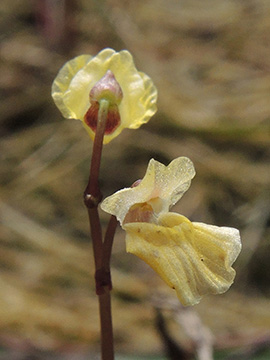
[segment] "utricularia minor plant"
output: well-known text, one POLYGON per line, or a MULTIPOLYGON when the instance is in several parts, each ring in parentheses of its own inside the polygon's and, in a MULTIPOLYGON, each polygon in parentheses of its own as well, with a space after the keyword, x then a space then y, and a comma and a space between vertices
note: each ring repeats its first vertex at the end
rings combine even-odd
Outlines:
POLYGON ((110 142, 121 133, 124 128, 136 129, 149 120, 156 112, 157 90, 152 81, 147 75, 137 70, 131 54, 125 50, 119 52, 106 48, 95 57, 88 55, 81 55, 69 61, 61 68, 52 86, 52 95, 55 103, 65 118, 80 120, 93 141, 93 146, 89 180, 84 195, 84 202, 88 210, 95 265, 96 292, 99 299, 101 330, 101 351, 103 360, 114 359, 110 296, 112 286, 110 272, 110 259, 114 235, 118 221, 126 234, 126 250, 139 257, 154 269, 170 288, 174 289, 179 300, 185 306, 196 305, 204 294, 223 294, 233 283, 236 271, 231 267, 239 254, 241 247, 239 230, 228 227, 219 227, 191 221, 184 216, 170 211, 171 207, 176 204, 188 189, 195 174, 194 166, 191 160, 185 157, 179 157, 165 165, 153 159, 150 160, 143 180, 131 181, 131 187, 120 190, 103 200, 99 187, 99 172, 103 145, 110 142), (102 210, 112 215, 103 238, 99 215, 99 203, 102 210))

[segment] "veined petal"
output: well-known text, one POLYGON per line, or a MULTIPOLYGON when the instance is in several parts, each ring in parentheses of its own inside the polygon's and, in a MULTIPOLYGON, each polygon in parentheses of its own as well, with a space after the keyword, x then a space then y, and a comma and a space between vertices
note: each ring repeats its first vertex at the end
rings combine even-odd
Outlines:
POLYGON ((132 129, 138 129, 142 124, 147 123, 150 118, 156 113, 157 109, 157 104, 156 106, 157 98, 157 90, 153 83, 153 82, 149 76, 139 71, 139 73, 143 82, 144 92, 139 94, 138 104, 141 106, 136 106, 135 101, 130 104, 132 106, 131 113, 135 120, 130 123, 128 127, 132 129))
POLYGON ((65 118, 77 118, 75 112, 69 107, 65 105, 64 98, 64 94, 68 91, 70 84, 72 80, 75 76, 93 57, 90 55, 81 55, 69 61, 61 68, 56 78, 53 83, 52 88, 52 96, 55 103, 65 118))
POLYGON ((219 227, 197 223, 193 224, 186 217, 173 213, 168 213, 160 216, 158 225, 149 223, 129 223, 122 226, 126 232, 126 241, 127 251, 138 256, 152 267, 170 287, 176 290, 179 299, 183 305, 193 305, 199 302, 203 294, 216 294, 225 292, 231 285, 235 276, 235 271, 230 267, 239 253, 241 248, 239 232, 235 229, 223 227, 219 227))
POLYGON ((185 157, 180 157, 173 160, 167 167, 164 165, 154 160, 152 166, 154 174, 155 180, 155 185, 154 194, 151 196, 154 197, 155 193, 159 194, 158 196, 168 202, 169 208, 175 204, 180 199, 190 186, 192 178, 195 176, 195 170, 193 164, 191 160, 185 157))
POLYGON ((195 176, 195 172, 193 164, 190 159, 183 157, 179 157, 166 166, 159 162, 153 159, 150 160, 146 173, 139 185, 133 188, 127 188, 119 191, 108 197, 102 202, 101 207, 104 211, 116 216, 122 225, 126 215, 133 205, 140 203, 148 202, 152 206, 156 216, 163 212, 167 212, 171 206, 175 204, 183 195, 188 189, 191 183, 191 179, 195 176))

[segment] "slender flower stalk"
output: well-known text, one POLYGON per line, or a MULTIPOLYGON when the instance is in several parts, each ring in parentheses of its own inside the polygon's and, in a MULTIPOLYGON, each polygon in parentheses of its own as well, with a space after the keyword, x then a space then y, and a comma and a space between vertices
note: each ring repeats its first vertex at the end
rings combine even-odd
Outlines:
POLYGON ((96 293, 99 297, 99 305, 101 332, 101 346, 102 360, 114 360, 113 334, 111 308, 110 290, 112 289, 110 273, 110 254, 115 230, 108 228, 107 233, 107 243, 109 240, 109 245, 106 252, 105 260, 103 260, 103 248, 102 233, 98 210, 98 206, 102 198, 98 182, 104 135, 108 116, 109 105, 109 101, 102 99, 99 103, 99 107, 97 123, 96 134, 94 141, 92 156, 89 179, 88 184, 84 193, 84 198, 85 204, 88 210, 91 236, 93 244, 95 267, 96 293), (106 268, 102 265, 106 262, 106 268))
POLYGON ((110 269, 110 262, 112 249, 113 241, 118 222, 117 218, 115 216, 111 216, 105 235, 104 239, 103 248, 102 264, 102 268, 104 268, 106 272, 111 270, 110 269))
POLYGON ((87 187, 85 191, 85 200, 90 202, 90 207, 96 203, 99 204, 101 195, 98 182, 102 151, 104 134, 106 126, 107 118, 109 107, 109 101, 104 99, 100 101, 99 107, 97 125, 96 134, 93 147, 92 159, 91 164, 89 180, 87 187), (91 198, 87 197, 89 194, 91 198))

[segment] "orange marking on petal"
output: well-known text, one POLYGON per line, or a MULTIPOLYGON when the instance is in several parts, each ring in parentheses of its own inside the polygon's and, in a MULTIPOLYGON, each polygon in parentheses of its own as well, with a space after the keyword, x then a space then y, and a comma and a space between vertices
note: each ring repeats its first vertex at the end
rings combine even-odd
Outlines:
POLYGON ((147 203, 139 203, 141 204, 136 204, 131 207, 126 215, 124 219, 123 224, 137 222, 151 222, 153 215, 153 208, 147 203))

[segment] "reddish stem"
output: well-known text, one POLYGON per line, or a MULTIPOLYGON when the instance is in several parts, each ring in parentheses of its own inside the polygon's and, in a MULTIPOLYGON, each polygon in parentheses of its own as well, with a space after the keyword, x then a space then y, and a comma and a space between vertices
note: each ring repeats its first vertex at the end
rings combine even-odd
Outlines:
POLYGON ((108 101, 101 99, 98 114, 98 120, 96 132, 93 146, 92 159, 91 163, 89 181, 85 191, 85 196, 86 206, 91 207, 97 207, 102 198, 98 183, 99 179, 99 174, 103 144, 103 140, 106 126, 106 123, 109 105, 108 101))
POLYGON ((106 271, 110 271, 110 262, 112 249, 113 241, 116 229, 118 222, 115 216, 111 216, 105 235, 104 240, 103 247, 102 266, 105 270, 106 271))
POLYGON ((84 193, 84 201, 88 211, 90 225, 90 229, 93 245, 96 274, 95 272, 96 287, 96 291, 99 298, 99 304, 101 331, 101 346, 102 360, 114 360, 113 332, 112 325, 110 292, 111 288, 110 269, 110 256, 113 238, 115 230, 107 230, 106 235, 109 231, 106 242, 105 248, 109 248, 105 252, 106 271, 104 266, 103 253, 104 252, 102 238, 102 232, 98 210, 98 205, 101 201, 102 197, 99 187, 99 176, 104 134, 106 126, 109 104, 107 100, 101 100, 99 108, 97 126, 93 148, 91 164, 90 170, 89 181, 84 193))

